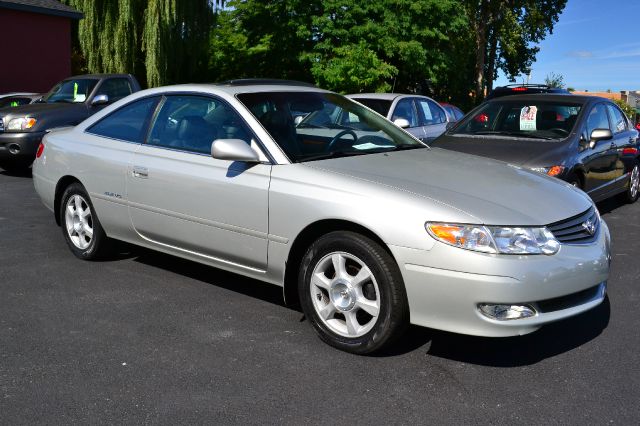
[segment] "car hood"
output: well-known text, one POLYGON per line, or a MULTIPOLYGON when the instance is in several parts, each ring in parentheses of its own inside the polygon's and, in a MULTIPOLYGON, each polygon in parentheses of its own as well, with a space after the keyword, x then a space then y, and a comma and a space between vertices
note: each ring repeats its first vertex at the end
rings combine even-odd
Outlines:
MULTIPOLYGON (((410 196, 417 197, 457 210, 454 216, 460 218, 462 213, 470 222, 491 225, 545 225, 574 216, 586 210, 593 204, 587 195, 563 181, 495 160, 434 148, 365 155, 303 163, 310 167, 366 181, 378 188, 383 187, 395 192, 401 191, 410 196)), ((429 217, 434 221, 451 221, 444 211, 441 217, 429 217)))
POLYGON ((562 164, 569 146, 574 145, 568 140, 554 142, 522 139, 510 138, 473 137, 445 135, 429 143, 434 147, 491 158, 526 167, 546 167, 562 164))
POLYGON ((43 131, 50 128, 77 124, 88 116, 87 107, 82 103, 73 104, 69 103, 38 103, 36 104, 31 104, 0 110, 0 117, 4 119, 5 127, 10 120, 14 118, 26 117, 37 118, 37 123, 30 131, 43 131))

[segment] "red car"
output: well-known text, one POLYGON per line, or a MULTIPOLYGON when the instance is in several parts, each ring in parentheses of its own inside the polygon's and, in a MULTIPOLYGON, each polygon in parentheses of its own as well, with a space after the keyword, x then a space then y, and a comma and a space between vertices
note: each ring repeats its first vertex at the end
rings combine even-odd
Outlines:
POLYGON ((457 107, 453 105, 446 103, 444 103, 440 102, 439 104, 445 109, 447 116, 447 121, 450 122, 456 122, 461 119, 464 115, 464 113, 457 107))

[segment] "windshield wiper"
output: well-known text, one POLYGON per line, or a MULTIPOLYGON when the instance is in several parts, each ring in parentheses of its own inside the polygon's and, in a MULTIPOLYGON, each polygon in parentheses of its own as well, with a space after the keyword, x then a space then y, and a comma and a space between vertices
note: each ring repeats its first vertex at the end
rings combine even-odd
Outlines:
POLYGON ((299 162, 303 162, 319 160, 335 158, 347 157, 361 155, 365 154, 372 153, 367 151, 361 150, 363 151, 342 151, 330 152, 316 155, 306 156, 300 159, 299 162))

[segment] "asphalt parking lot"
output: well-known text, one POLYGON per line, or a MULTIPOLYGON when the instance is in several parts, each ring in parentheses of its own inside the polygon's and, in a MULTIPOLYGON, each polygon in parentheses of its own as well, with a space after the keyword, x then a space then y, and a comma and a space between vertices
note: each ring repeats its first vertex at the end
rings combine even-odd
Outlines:
POLYGON ((112 260, 88 263, 72 257, 53 218, 34 192, 31 177, 0 173, 0 424, 148 423, 269 424, 411 424, 636 424, 640 423, 640 203, 629 205, 615 199, 598 206, 612 231, 613 257, 608 300, 597 309, 523 337, 503 339, 476 338, 414 327, 391 351, 371 358, 339 352, 320 341, 299 311, 283 306, 280 289, 201 265, 141 249, 124 247, 112 260))

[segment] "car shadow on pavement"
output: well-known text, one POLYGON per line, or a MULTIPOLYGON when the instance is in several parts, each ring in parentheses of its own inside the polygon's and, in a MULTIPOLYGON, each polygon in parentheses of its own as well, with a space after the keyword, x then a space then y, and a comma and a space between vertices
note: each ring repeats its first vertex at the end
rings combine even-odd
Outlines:
POLYGON ((10 176, 13 177, 17 177, 32 178, 32 172, 31 168, 26 169, 22 170, 12 171, 5 170, 0 168, 0 175, 10 176))
POLYGON ((605 216, 606 214, 610 213, 618 208, 628 204, 626 198, 626 192, 613 197, 609 198, 597 203, 597 207, 601 215, 605 216))
POLYGON ((256 280, 237 274, 181 258, 140 247, 131 246, 133 260, 141 263, 213 285, 274 304, 287 307, 284 302, 282 287, 256 280))
MULTIPOLYGON (((534 364, 544 359, 558 355, 581 346, 596 338, 608 326, 610 315, 610 307, 608 297, 602 304, 591 310, 571 318, 547 325, 529 335, 501 338, 477 337, 441 331, 410 325, 406 333, 387 349, 371 355, 375 357, 392 357, 406 354, 427 346, 426 354, 432 356, 473 364, 498 367, 516 367, 534 364)), ((134 261, 180 275, 296 311, 301 312, 300 307, 285 305, 281 287, 256 280, 219 269, 141 247, 132 246, 129 255, 134 261)))
POLYGON ((502 338, 488 338, 462 335, 432 330, 430 349, 426 352, 430 355, 471 364, 498 367, 516 367, 534 364, 540 361, 569 351, 585 344, 599 336, 609 323, 610 313, 610 306, 608 296, 603 303, 591 310, 574 317, 544 326, 535 332, 522 336, 502 338))

